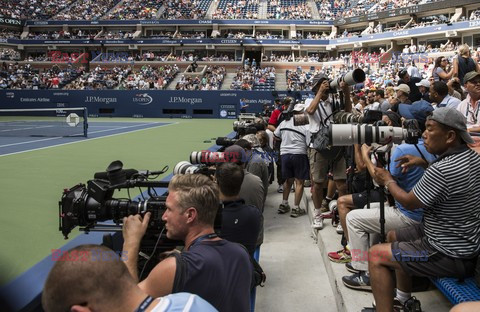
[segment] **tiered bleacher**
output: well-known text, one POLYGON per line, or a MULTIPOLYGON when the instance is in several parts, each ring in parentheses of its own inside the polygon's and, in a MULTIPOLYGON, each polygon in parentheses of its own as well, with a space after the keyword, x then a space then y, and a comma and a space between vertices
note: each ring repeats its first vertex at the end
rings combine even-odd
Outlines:
POLYGON ((234 2, 230 0, 220 0, 217 9, 212 16, 212 18, 217 19, 258 19, 258 6, 259 0, 242 0, 234 2))
POLYGON ((275 67, 265 67, 265 68, 245 66, 245 67, 237 69, 236 74, 231 84, 230 88, 233 90, 242 90, 265 91, 275 91, 275 67))
POLYGON ((206 12, 212 0, 184 0, 182 1, 165 1, 166 8, 162 16, 163 19, 199 19, 205 17, 206 12))

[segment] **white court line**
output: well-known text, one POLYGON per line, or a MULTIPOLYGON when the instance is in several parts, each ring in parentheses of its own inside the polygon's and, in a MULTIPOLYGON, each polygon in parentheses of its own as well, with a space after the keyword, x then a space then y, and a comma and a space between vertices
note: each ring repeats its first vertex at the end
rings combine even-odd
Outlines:
MULTIPOLYGON (((126 132, 108 135, 95 138, 88 138, 84 140, 73 142, 64 143, 45 147, 37 148, 10 153, 4 154, 0 154, 0 157, 17 154, 33 151, 39 150, 66 145, 74 144, 88 141, 110 137, 124 134, 137 132, 142 131, 173 125, 179 124, 179 122, 170 123, 165 125, 161 125, 154 127, 147 128, 126 132)), ((28 143, 32 143, 42 141, 53 139, 64 138, 62 137, 55 137, 51 138, 26 142, 17 143, 5 145, 0 145, 0 148, 3 147, 12 145, 28 143)), ((133 126, 123 127, 109 130, 102 130, 93 132, 91 133, 96 133, 108 131, 112 131, 120 129, 135 127, 141 125, 137 125, 133 126)), ((156 124, 154 123, 150 123, 146 125, 152 124, 156 124)))
POLYGON ((50 128, 55 126, 51 125, 49 126, 42 126, 36 127, 38 126, 34 126, 27 128, 16 128, 12 129, 0 130, 0 132, 18 131, 26 130, 37 129, 50 128))
MULTIPOLYGON (((0 145, 0 148, 4 147, 20 145, 33 143, 45 141, 64 138, 60 136, 56 136, 58 137, 54 137, 37 140, 21 142, 14 143, 2 145, 0 145)), ((110 129, 94 131, 93 132, 89 132, 89 134, 99 133, 103 132, 114 131, 121 129, 126 129, 134 127, 135 127, 156 124, 158 123, 152 122, 154 123, 135 124, 137 125, 112 128, 110 126, 110 129)))

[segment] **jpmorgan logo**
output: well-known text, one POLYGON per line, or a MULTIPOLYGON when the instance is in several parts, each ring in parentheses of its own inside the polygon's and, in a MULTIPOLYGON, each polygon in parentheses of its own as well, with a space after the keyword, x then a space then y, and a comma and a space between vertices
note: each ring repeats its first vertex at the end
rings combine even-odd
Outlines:
POLYGON ((133 102, 138 104, 141 105, 148 105, 152 103, 153 102, 153 98, 147 93, 143 93, 139 94, 136 94, 134 98, 133 97, 133 102))
POLYGON ((191 105, 193 105, 196 103, 202 103, 202 98, 197 98, 179 97, 170 97, 169 103, 187 103, 191 105))
POLYGON ((117 103, 117 98, 109 97, 90 96, 86 96, 86 98, 85 102, 88 103, 103 103, 108 104, 113 103, 117 103))

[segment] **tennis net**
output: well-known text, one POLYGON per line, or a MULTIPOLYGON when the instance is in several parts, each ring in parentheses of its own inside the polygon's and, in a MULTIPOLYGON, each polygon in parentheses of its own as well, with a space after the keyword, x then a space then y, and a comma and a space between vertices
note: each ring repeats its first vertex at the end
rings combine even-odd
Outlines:
POLYGON ((87 131, 88 127, 87 118, 87 109, 83 107, 78 108, 48 108, 26 109, 0 109, 0 136, 33 137, 87 137, 87 131))

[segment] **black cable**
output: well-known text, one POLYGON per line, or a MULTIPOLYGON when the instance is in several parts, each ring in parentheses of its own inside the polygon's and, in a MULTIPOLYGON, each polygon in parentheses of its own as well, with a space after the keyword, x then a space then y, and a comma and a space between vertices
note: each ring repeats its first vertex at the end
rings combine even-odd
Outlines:
POLYGON ((148 263, 153 256, 154 255, 159 243, 160 239, 161 238, 163 233, 165 229, 165 227, 163 227, 162 230, 159 235, 157 241, 153 250, 151 254, 145 263, 143 267, 139 276, 139 281, 140 281, 143 275, 143 273, 148 263))

